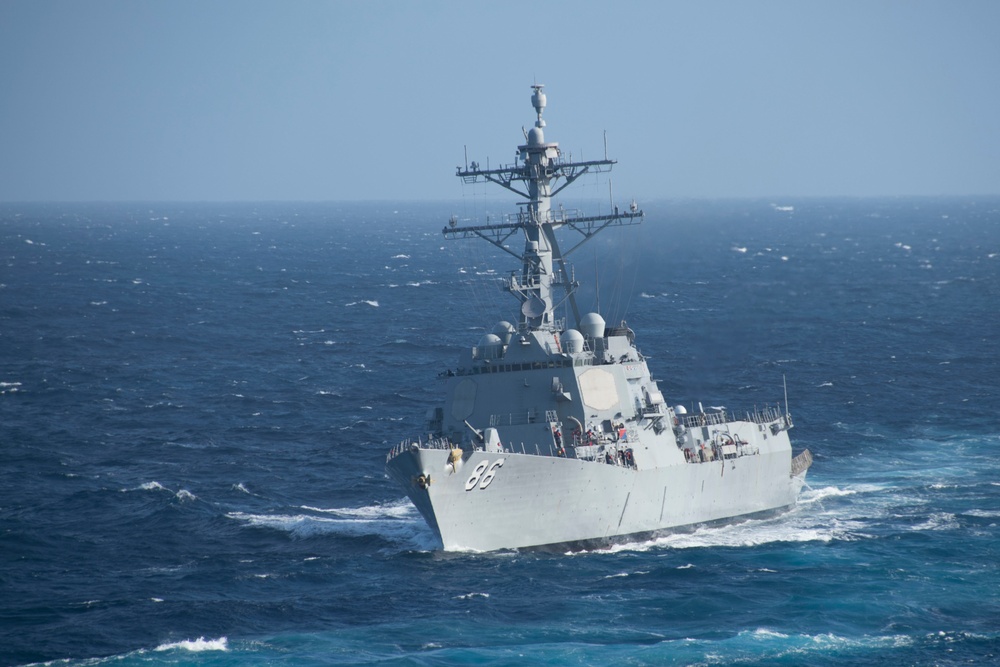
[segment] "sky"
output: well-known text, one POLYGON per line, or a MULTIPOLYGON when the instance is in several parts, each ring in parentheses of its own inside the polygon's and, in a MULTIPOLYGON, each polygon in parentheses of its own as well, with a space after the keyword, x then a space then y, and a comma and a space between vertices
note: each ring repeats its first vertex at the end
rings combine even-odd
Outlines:
POLYGON ((609 157, 616 159, 613 186, 617 198, 691 198, 1000 195, 1000 2, 965 0, 852 1, 533 1, 475 2, 187 0, 1 0, 0 5, 0 201, 265 201, 454 200, 463 194, 454 169, 466 160, 509 164, 534 119, 530 85, 542 82, 548 98, 546 137, 575 159, 602 158, 606 133, 609 157))

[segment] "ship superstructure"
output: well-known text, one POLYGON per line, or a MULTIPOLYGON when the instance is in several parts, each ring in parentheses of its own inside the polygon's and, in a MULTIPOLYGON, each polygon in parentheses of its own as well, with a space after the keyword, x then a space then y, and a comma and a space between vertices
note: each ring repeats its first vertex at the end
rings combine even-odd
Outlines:
POLYGON ((552 205, 552 198, 582 175, 611 170, 615 160, 572 161, 564 158, 557 144, 545 141, 543 85, 535 84, 531 100, 537 116, 513 164, 484 170, 474 161, 456 171, 466 183, 488 180, 523 197, 519 212, 499 221, 480 225, 460 225, 454 216, 443 230, 447 238, 480 237, 518 258, 521 267, 504 279, 504 288, 520 302, 518 322, 502 321, 462 354, 456 367, 447 370, 445 405, 431 410, 425 437, 404 441, 388 452, 386 470, 402 487, 447 549, 487 550, 534 547, 575 548, 649 536, 686 527, 779 511, 793 505, 812 459, 807 449, 794 460, 787 432, 793 425, 787 409, 769 408, 738 417, 721 410, 688 410, 667 404, 635 343, 635 334, 624 322, 609 326, 598 312, 581 313, 574 297, 578 285, 565 259, 592 237, 608 227, 639 224, 645 215, 635 204, 600 215, 587 216, 552 205), (520 254, 510 249, 507 242, 519 233, 525 241, 520 254), (562 251, 557 235, 571 240, 562 251))

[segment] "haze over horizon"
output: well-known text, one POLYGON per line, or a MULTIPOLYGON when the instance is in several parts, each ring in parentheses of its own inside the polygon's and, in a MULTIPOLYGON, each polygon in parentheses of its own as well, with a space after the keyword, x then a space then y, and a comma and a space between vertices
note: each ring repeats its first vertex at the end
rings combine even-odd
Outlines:
POLYGON ((1000 195, 999 2, 708 2, 509 2, 502 5, 450 2, 173 2, 6 0, 0 10, 0 201, 246 201, 451 200, 464 192, 453 170, 466 159, 495 165, 510 162, 533 118, 530 84, 546 84, 546 138, 577 159, 603 156, 606 130, 617 199, 681 198, 1000 195))

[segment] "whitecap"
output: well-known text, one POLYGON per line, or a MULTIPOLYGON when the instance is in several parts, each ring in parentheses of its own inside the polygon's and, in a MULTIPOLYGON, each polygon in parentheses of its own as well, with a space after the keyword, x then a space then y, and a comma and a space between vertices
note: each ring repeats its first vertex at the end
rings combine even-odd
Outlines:
POLYGON ((490 597, 490 593, 475 592, 457 596, 453 599, 464 600, 479 598, 486 599, 490 597))
POLYGON ((191 501, 196 500, 196 496, 190 492, 184 489, 180 489, 175 495, 176 498, 181 501, 191 501))
POLYGON ((392 259, 410 259, 410 255, 404 254, 397 254, 392 257, 392 259))
POLYGON ((350 307, 363 304, 368 305, 376 308, 380 306, 377 300, 361 300, 346 304, 346 307, 350 307))
POLYGON ((925 522, 917 525, 913 526, 913 530, 923 531, 928 530, 933 531, 958 529, 959 525, 954 514, 947 512, 936 512, 930 514, 925 522))
POLYGON ((299 507, 304 510, 326 514, 332 514, 340 517, 360 519, 399 518, 404 518, 412 516, 414 512, 412 504, 406 501, 385 505, 376 505, 354 508, 321 508, 303 505, 299 507))
POLYGON ((195 640, 187 640, 162 644, 156 647, 155 651, 186 650, 191 652, 214 651, 228 651, 228 641, 226 637, 206 640, 203 636, 195 640))
POLYGON ((765 638, 776 638, 785 639, 789 637, 789 635, 768 629, 764 628, 758 628, 751 633, 756 637, 765 638))
POLYGON ((834 486, 825 487, 817 489, 809 488, 803 491, 798 500, 798 504, 808 504, 821 501, 827 498, 850 496, 862 491, 880 491, 884 488, 876 485, 861 485, 857 488, 852 488, 844 489, 834 486))
POLYGON ((156 481, 152 481, 143 484, 138 487, 139 490, 167 490, 166 488, 156 481))
POLYGON ((747 247, 732 246, 732 250, 739 253, 744 254, 747 252, 747 247))
POLYGON ((310 513, 288 514, 253 514, 241 512, 228 512, 227 517, 253 526, 283 531, 302 538, 320 535, 337 535, 347 537, 377 536, 390 541, 402 543, 407 548, 424 551, 428 551, 441 547, 439 543, 411 503, 406 499, 396 503, 355 508, 341 508, 325 509, 302 506, 310 513), (333 516, 317 516, 316 513, 324 514, 333 516))

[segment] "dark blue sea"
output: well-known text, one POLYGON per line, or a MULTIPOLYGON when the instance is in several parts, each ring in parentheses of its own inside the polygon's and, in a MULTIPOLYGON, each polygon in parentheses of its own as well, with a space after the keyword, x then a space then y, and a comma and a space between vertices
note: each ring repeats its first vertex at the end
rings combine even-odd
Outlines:
POLYGON ((644 225, 606 231, 572 254, 584 309, 599 307, 610 323, 626 319, 668 402, 752 409, 782 400, 786 383, 796 451, 807 446, 816 457, 798 505, 786 515, 583 553, 442 553, 413 507, 383 473, 385 454, 398 440, 419 436, 444 387, 437 377, 500 319, 516 319, 516 303, 496 286, 516 260, 485 242, 445 240, 440 232, 451 215, 481 218, 510 209, 498 203, 244 204, 2 204, 0 217, 0 664, 132 665, 1000 665, 1000 198, 644 202, 644 225))

